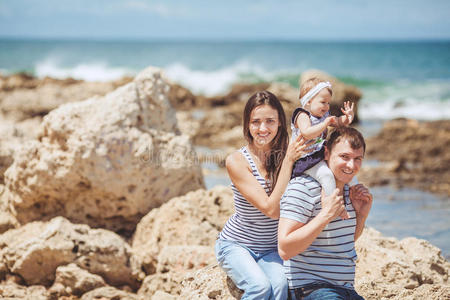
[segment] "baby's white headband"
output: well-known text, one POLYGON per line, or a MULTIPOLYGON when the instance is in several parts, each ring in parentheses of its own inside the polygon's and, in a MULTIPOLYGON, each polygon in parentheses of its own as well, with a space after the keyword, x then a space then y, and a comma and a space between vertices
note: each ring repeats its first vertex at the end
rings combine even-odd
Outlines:
POLYGON ((300 100, 302 107, 303 107, 316 95, 324 88, 330 88, 330 90, 332 86, 330 82, 326 81, 328 82, 320 82, 304 95, 300 100))

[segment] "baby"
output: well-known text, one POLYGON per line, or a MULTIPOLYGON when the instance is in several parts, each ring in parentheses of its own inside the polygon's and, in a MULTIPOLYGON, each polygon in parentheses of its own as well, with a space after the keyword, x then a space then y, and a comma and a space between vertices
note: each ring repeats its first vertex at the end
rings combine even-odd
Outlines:
POLYGON ((325 151, 324 147, 328 126, 341 126, 351 124, 354 118, 354 103, 344 102, 344 108, 340 108, 343 113, 341 117, 330 116, 329 111, 332 94, 331 84, 317 78, 311 78, 302 84, 300 90, 300 100, 302 107, 295 110, 293 114, 291 122, 292 136, 294 140, 301 134, 306 140, 314 140, 313 145, 309 147, 312 151, 306 154, 297 160, 293 168, 292 178, 300 176, 302 173, 306 173, 318 181, 322 185, 322 190, 326 195, 330 195, 336 189, 336 185, 333 174, 324 161, 324 155, 325 151))

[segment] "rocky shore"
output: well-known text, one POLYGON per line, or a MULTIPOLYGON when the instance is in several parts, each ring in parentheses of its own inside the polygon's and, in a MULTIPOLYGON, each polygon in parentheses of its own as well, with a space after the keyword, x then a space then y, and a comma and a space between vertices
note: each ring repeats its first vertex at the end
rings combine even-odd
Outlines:
MULTIPOLYGON (((297 90, 283 84, 235 85, 228 94, 209 98, 193 95, 187 88, 168 82, 159 69, 148 68, 132 79, 106 83, 91 83, 73 80, 37 79, 25 74, 0 77, 0 238, 0 298, 23 299, 239 299, 240 293, 215 263, 213 245, 218 233, 234 209, 231 188, 219 186, 205 191, 200 162, 211 159, 206 153, 197 156, 196 147, 214 148, 219 166, 227 153, 243 144, 241 121, 243 106, 249 95, 257 90, 269 89, 279 96, 289 115, 297 104, 297 90)), ((449 299, 450 289, 448 278, 450 266, 438 249, 426 241, 413 238, 400 240, 384 237, 374 229, 367 227, 356 245, 358 254, 356 290, 367 299, 449 299)), ((380 166, 365 169, 362 181, 375 185, 385 184, 410 185, 440 193, 449 193, 448 121, 421 123, 411 120, 397 120, 387 123, 379 134, 368 141, 368 158, 380 160, 380 166)), ((318 71, 304 73, 302 79, 316 73, 332 81, 334 88, 333 109, 338 109, 345 98, 357 102, 362 95, 355 87, 347 86, 318 71)))
POLYGON ((381 162, 377 167, 365 168, 359 178, 371 185, 392 185, 398 187, 408 186, 432 192, 446 195, 450 198, 450 151, 450 121, 419 122, 415 120, 400 119, 387 122, 379 133, 368 140, 367 158, 379 160, 381 162))

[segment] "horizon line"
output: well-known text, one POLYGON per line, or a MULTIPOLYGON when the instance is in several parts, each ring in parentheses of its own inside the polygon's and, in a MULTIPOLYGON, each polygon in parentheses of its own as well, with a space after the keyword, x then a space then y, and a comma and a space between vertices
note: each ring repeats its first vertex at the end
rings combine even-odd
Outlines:
POLYGON ((240 38, 194 38, 176 37, 172 38, 152 37, 54 37, 16 36, 0 36, 0 40, 5 41, 68 41, 91 42, 170 42, 208 42, 217 43, 250 42, 302 42, 309 43, 334 42, 338 43, 341 42, 345 43, 358 42, 450 42, 450 37, 446 38, 363 38, 319 38, 315 39, 309 38, 240 38))

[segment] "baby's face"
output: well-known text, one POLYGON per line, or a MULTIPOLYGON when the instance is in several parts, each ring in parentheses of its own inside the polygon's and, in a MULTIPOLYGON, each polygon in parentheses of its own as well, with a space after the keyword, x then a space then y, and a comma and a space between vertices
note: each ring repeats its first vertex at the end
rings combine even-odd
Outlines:
POLYGON ((309 105, 309 109, 310 113, 316 117, 321 117, 325 115, 329 110, 330 107, 331 95, 328 89, 324 88, 312 99, 310 100, 309 105))

